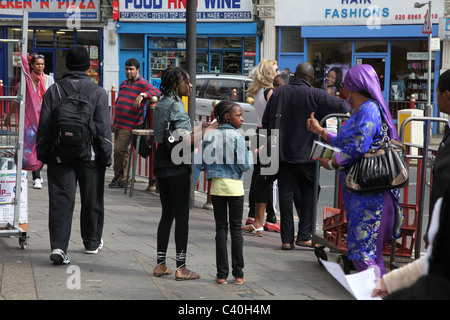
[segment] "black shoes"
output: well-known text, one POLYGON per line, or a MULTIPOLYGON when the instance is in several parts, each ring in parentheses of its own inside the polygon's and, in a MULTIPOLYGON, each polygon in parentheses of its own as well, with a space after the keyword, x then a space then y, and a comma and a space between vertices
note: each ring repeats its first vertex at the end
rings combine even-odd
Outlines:
POLYGON ((124 188, 125 184, 122 182, 118 181, 114 181, 110 183, 109 186, 111 188, 124 188))

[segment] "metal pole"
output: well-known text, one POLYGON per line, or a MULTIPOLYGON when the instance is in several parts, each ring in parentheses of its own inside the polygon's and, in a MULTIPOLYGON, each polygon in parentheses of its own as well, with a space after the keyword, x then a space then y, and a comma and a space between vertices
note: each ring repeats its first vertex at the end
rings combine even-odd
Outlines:
MULTIPOLYGON (((186 53, 187 71, 190 76, 190 80, 193 86, 193 91, 188 99, 188 114, 191 120, 192 127, 195 127, 195 107, 196 109, 195 102, 196 74, 196 44, 197 32, 196 27, 197 5, 197 1, 191 0, 186 2, 186 53)), ((194 194, 195 182, 195 171, 194 152, 191 155, 192 170, 191 177, 190 207, 193 207, 195 198, 194 194)))
MULTIPOLYGON (((21 202, 22 180, 22 168, 23 164, 22 162, 24 139, 24 131, 25 109, 26 85, 26 80, 24 71, 22 66, 21 74, 21 78, 20 95, 21 96, 19 110, 19 121, 18 132, 17 153, 16 176, 16 186, 14 204, 14 227, 19 229, 19 219, 21 202)), ((28 35, 28 12, 24 10, 23 13, 21 47, 21 52, 26 58, 28 49, 27 47, 28 43, 27 39, 28 35)))
MULTIPOLYGON (((432 58, 431 43, 432 33, 428 33, 428 68, 427 89, 427 109, 425 115, 425 116, 429 117, 433 117, 432 116, 431 93, 432 92, 431 87, 432 73, 432 58)), ((429 7, 428 16, 429 22, 432 28, 431 17, 431 1, 428 2, 429 7)))

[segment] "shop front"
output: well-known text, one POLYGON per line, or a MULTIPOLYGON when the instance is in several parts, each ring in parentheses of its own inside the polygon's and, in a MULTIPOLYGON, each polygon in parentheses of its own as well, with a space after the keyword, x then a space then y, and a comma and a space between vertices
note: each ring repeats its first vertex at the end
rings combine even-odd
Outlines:
MULTIPOLYGON (((302 2, 303 11, 297 11, 301 16, 290 17, 289 11, 295 12, 295 7, 288 11, 282 5, 287 0, 281 0, 276 2, 276 24, 279 29, 279 68, 289 67, 293 71, 298 63, 307 62, 313 64, 315 71, 315 87, 323 87, 327 85, 327 75, 330 70, 335 71, 337 93, 341 82, 350 67, 359 64, 371 64, 377 72, 383 93, 393 111, 409 107, 409 99, 414 93, 417 108, 424 109, 428 98, 427 88, 428 70, 428 34, 423 33, 424 18, 427 12, 427 6, 420 9, 414 8, 414 4, 408 0, 390 1, 386 0, 356 1, 344 0, 334 1, 318 0, 302 2), (298 21, 302 21, 302 25, 298 26, 298 21), (309 6, 303 2, 311 2, 309 6)), ((441 61, 440 51, 432 51, 432 93, 431 102, 436 101, 435 84, 439 76, 441 61)), ((434 0, 432 11, 432 36, 437 38, 439 17, 444 13, 444 1, 434 0)), ((439 115, 436 106, 433 110, 433 116, 439 115)))
MULTIPOLYGON (((146 8, 133 3, 119 2, 119 20, 116 26, 116 31, 119 35, 120 42, 119 61, 119 81, 125 80, 124 66, 126 59, 135 58, 140 61, 142 75, 152 81, 153 85, 159 86, 162 72, 169 66, 175 66, 186 67, 186 40, 185 9, 182 2, 178 5, 161 2, 161 6, 154 5, 146 8)), ((248 74, 256 65, 259 59, 259 43, 257 35, 257 27, 254 21, 252 1, 238 1, 212 2, 204 0, 198 1, 197 18, 197 74, 217 73, 236 74, 248 74)))
MULTIPOLYGON (((27 37, 28 41, 28 53, 42 55, 45 59, 45 73, 52 76, 57 80, 61 79, 63 74, 68 71, 65 64, 66 55, 68 50, 72 45, 77 44, 85 46, 89 50, 91 61, 91 66, 88 72, 93 82, 102 84, 102 74, 101 70, 103 35, 103 30, 100 20, 100 0, 80 1, 65 1, 51 2, 44 0, 24 1, 23 4, 27 3, 27 9, 29 13, 29 25, 27 37)), ((0 47, 0 58, 2 62, 0 66, 0 77, 5 87, 12 87, 20 71, 19 49, 18 44, 2 43, 0 47)), ((0 14, 1 21, 0 26, 1 39, 21 39, 22 35, 21 24, 21 18, 11 15, 0 14)), ((21 6, 17 7, 18 2, 9 2, 8 10, 22 10, 21 6)))

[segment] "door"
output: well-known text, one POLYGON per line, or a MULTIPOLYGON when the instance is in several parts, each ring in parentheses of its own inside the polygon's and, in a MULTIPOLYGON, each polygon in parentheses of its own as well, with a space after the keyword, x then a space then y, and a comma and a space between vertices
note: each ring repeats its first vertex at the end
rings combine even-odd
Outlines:
POLYGON ((390 69, 387 67, 391 64, 388 61, 388 55, 386 54, 378 55, 380 54, 354 54, 352 65, 368 64, 372 66, 377 73, 379 79, 381 90, 385 99, 388 104, 389 101, 389 87, 390 69))

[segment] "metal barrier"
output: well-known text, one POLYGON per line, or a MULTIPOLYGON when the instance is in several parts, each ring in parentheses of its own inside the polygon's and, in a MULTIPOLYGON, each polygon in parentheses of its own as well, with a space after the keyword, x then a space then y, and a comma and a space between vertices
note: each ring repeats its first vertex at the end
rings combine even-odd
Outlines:
MULTIPOLYGON (((420 258, 423 218, 423 212, 425 193, 425 187, 428 185, 431 189, 431 181, 427 184, 427 168, 432 166, 433 158, 437 151, 436 149, 430 148, 431 132, 431 122, 437 122, 448 123, 447 119, 432 117, 408 117, 402 124, 400 128, 400 140, 403 142, 407 149, 407 159, 408 167, 411 168, 410 166, 409 159, 417 159, 417 179, 416 202, 415 204, 408 204, 408 190, 406 187, 403 194, 404 196, 404 201, 401 205, 405 213, 405 234, 411 234, 411 231, 415 231, 415 240, 413 237, 412 241, 415 241, 415 259, 420 258), (413 121, 419 121, 424 123, 424 136, 423 145, 418 145, 410 143, 404 142, 404 135, 406 126, 413 121), (418 148, 419 152, 418 155, 410 155, 408 150, 412 147, 418 148), (410 223, 409 210, 414 210, 415 215, 412 223, 410 223), (428 155, 431 151, 431 157, 428 155), (420 196, 417 198, 417 194, 420 196)), ((432 171, 430 171, 430 179, 432 179, 432 171)), ((412 251, 412 247, 408 252, 408 253, 412 251)))

